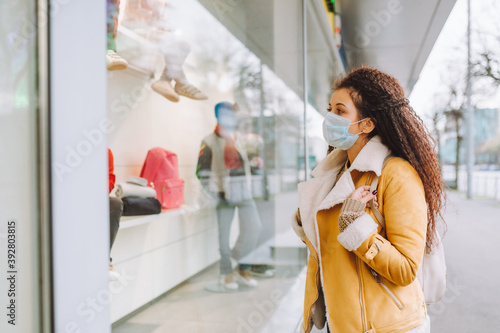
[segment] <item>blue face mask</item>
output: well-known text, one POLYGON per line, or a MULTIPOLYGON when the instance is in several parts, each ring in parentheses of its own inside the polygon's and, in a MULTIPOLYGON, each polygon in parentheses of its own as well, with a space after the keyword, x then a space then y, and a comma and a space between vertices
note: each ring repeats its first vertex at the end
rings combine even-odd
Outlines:
POLYGON ((353 134, 348 132, 350 125, 358 123, 368 118, 365 118, 359 121, 353 123, 348 119, 340 116, 332 112, 328 112, 324 120, 323 125, 323 133, 324 137, 328 144, 334 147, 344 150, 351 148, 356 141, 359 136, 362 132, 357 134, 353 134))

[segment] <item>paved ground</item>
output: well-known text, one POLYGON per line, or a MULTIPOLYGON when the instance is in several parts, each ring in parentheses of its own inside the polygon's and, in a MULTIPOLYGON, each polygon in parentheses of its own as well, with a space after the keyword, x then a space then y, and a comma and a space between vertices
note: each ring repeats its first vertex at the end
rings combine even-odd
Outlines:
POLYGON ((448 232, 443 240, 448 268, 448 290, 444 298, 441 302, 429 307, 432 323, 432 331, 441 333, 456 332, 473 333, 500 332, 500 201, 476 199, 468 200, 462 195, 452 191, 449 195, 449 202, 446 212, 446 220, 448 224, 448 232))
POLYGON ((217 285, 219 274, 219 265, 214 265, 198 274, 158 299, 149 306, 122 322, 114 325, 112 333, 166 333, 170 332, 183 333, 264 333, 293 332, 297 326, 301 316, 305 282, 305 260, 301 261, 296 252, 284 253, 283 247, 303 246, 296 235, 291 231, 290 222, 297 206, 297 192, 279 194, 270 201, 256 201, 263 228, 262 243, 263 256, 251 256, 256 263, 267 263, 275 265, 276 273, 274 278, 258 278, 259 284, 257 288, 233 293, 216 293, 207 291, 205 287, 217 285), (281 246, 278 260, 271 260, 271 243, 276 247, 281 246))
MULTIPOLYGON (((468 200, 458 193, 450 192, 445 216, 448 226, 448 231, 444 239, 448 270, 448 291, 442 301, 429 307, 433 333, 479 333, 500 332, 500 201, 478 199, 468 200)), ((172 320, 177 321, 175 332, 236 332, 256 332, 267 333, 292 332, 301 315, 301 309, 304 283, 302 274, 297 270, 290 274, 275 279, 263 280, 254 292, 228 295, 208 293, 202 289, 204 285, 217 276, 217 269, 213 268, 195 277, 190 281, 167 295, 153 306, 132 318, 125 324, 115 328, 112 332, 163 332, 172 331, 172 320), (261 322, 249 328, 235 321, 239 318, 255 320, 260 319, 260 304, 257 308, 255 302, 266 302, 272 290, 281 290, 287 296, 262 318, 261 322)), ((268 228, 278 234, 289 227, 289 216, 296 204, 292 194, 276 200, 274 209, 261 207, 260 214, 267 214, 277 222, 268 228)))

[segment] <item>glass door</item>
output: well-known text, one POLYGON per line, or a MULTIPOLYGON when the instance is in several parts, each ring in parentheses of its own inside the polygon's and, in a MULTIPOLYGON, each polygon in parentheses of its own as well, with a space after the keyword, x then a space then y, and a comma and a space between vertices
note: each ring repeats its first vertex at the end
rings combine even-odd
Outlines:
MULTIPOLYGON (((42 331, 41 293, 46 280, 42 275, 41 271, 49 266, 42 264, 46 251, 41 251, 42 240, 42 216, 45 212, 40 193, 46 180, 41 181, 40 174, 46 159, 42 156, 45 152, 41 138, 40 115, 44 108, 40 106, 40 93, 38 89, 39 38, 37 26, 36 1, 30 0, 9 0, 0 2, 0 198, 0 299, 1 309, 0 332, 38 332, 42 331)), ((50 297, 48 297, 45 309, 50 315, 50 297)), ((49 198, 44 196, 45 201, 49 198)))

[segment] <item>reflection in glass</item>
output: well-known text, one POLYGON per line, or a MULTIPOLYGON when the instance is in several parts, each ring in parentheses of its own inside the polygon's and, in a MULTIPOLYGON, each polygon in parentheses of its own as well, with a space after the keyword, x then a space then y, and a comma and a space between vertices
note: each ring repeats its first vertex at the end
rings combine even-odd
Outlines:
MULTIPOLYGON (((251 287, 257 286, 257 282, 251 275, 249 264, 239 263, 240 259, 255 249, 261 229, 261 223, 251 191, 251 167, 248 154, 236 129, 237 123, 236 119, 237 105, 222 101, 215 106, 215 114, 218 123, 213 133, 203 139, 200 150, 197 169, 197 175, 208 194, 216 200, 219 247, 221 257, 220 264, 221 284, 225 289, 232 290, 238 289, 238 282, 251 287), (230 247, 230 235, 231 225, 236 211, 238 212, 239 228, 239 236, 232 250, 230 247), (238 263, 238 268, 235 272, 232 267, 231 258, 235 259, 238 263)), ((256 165, 255 159, 252 164, 256 165)), ((254 155, 254 159, 259 157, 254 155)))

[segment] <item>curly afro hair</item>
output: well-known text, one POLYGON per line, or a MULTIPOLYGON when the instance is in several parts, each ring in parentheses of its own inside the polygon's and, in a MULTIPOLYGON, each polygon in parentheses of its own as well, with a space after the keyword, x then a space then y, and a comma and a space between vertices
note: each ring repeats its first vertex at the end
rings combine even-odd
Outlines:
POLYGON ((347 89, 357 109, 360 118, 371 118, 375 125, 375 129, 369 134, 369 138, 379 135, 383 143, 391 150, 392 154, 405 159, 414 167, 423 182, 428 211, 427 243, 429 250, 436 244, 436 223, 439 217, 444 221, 442 213, 446 199, 445 185, 441 177, 440 164, 435 149, 435 142, 422 120, 415 112, 405 97, 403 88, 395 78, 376 69, 364 66, 353 70, 347 75, 334 83, 334 90, 347 89))

